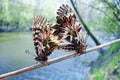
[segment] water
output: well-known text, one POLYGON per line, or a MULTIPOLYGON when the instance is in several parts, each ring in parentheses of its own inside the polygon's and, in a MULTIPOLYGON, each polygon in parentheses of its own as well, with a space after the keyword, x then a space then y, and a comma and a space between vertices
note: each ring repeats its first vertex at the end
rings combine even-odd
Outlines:
MULTIPOLYGON (((53 64, 46 67, 37 69, 30 72, 29 72, 22 74, 9 78, 5 79, 6 80, 85 80, 85 79, 90 73, 90 68, 89 63, 92 61, 96 60, 96 59, 98 56, 99 55, 95 53, 97 52, 93 52, 91 53, 90 53, 83 55, 79 57, 73 58, 66 60, 62 61, 58 63, 53 64)), ((31 55, 27 54, 25 54, 25 50, 30 50, 34 55, 35 53, 32 38, 32 34, 31 32, 27 33, 23 32, 24 33, 0 33, 0 74, 1 74, 12 71, 19 69, 35 64, 37 62, 32 58, 35 58, 31 55)), ((69 52, 69 53, 62 51, 57 50, 53 52, 53 54, 48 58, 52 58, 67 54, 73 53, 74 52, 69 52)))

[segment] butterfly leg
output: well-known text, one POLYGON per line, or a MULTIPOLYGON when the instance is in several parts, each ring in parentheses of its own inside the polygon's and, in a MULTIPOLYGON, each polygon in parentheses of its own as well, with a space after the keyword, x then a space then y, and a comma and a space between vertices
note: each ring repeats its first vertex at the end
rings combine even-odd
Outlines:
POLYGON ((45 65, 49 65, 50 64, 46 61, 40 61, 41 64, 45 65))
POLYGON ((48 65, 45 61, 36 61, 36 64, 48 65))

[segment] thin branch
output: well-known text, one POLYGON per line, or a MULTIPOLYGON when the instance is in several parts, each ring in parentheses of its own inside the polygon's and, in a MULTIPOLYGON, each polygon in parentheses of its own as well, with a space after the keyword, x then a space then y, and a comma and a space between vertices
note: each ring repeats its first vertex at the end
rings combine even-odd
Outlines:
POLYGON ((116 11, 120 12, 119 8, 117 8, 117 4, 107 1, 103 0, 105 1, 101 1, 106 4, 112 9, 115 11, 116 11))
MULTIPOLYGON (((119 24, 111 18, 104 10, 101 9, 93 6, 93 5, 88 5, 88 4, 81 2, 81 4, 85 5, 101 12, 105 15, 105 17, 106 17, 118 27, 119 27, 119 24)), ((117 36, 110 28, 109 30, 111 31, 114 37, 116 38, 117 36)), ((116 19, 119 21, 120 19, 117 19, 117 16, 116 19)), ((114 14, 114 13, 113 13, 114 14)), ((115 16, 115 15, 114 16, 115 16)), ((119 30, 119 29, 118 30, 119 30)))
POLYGON ((94 5, 89 5, 82 2, 81 1, 82 4, 92 8, 101 12, 112 22, 116 25, 119 26, 107 13, 103 10, 99 8, 92 6, 94 5))
MULTIPOLYGON (((74 54, 69 54, 59 57, 49 60, 48 59, 48 63, 47 61, 45 65, 41 64, 35 64, 31 66, 26 67, 15 71, 10 72, 0 75, 0 80, 6 78, 18 75, 19 74, 20 74, 30 71, 43 67, 47 66, 51 64, 55 63, 68 59, 78 56, 80 56, 80 54, 72 53, 74 54)), ((116 40, 110 42, 97 46, 90 48, 86 50, 86 53, 97 50, 98 49, 102 48, 106 46, 109 46, 115 43, 120 42, 120 39, 116 39, 116 40)))

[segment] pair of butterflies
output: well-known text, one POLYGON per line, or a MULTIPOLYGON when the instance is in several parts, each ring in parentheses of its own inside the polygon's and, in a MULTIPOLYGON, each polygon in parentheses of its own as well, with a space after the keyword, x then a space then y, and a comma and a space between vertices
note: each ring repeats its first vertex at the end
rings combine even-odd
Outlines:
POLYGON ((56 23, 55 25, 52 25, 48 23, 47 19, 44 19, 46 18, 40 16, 36 16, 33 23, 33 37, 35 49, 37 56, 36 55, 35 60, 40 62, 44 62, 48 60, 48 56, 57 48, 57 49, 61 49, 70 51, 73 50, 77 52, 78 53, 83 54, 85 49, 86 49, 87 45, 85 44, 82 32, 82 28, 78 21, 76 19, 75 13, 73 11, 68 5, 63 5, 61 6, 60 6, 57 12, 56 23), (68 42, 70 44, 61 44, 64 43, 64 40, 68 42))

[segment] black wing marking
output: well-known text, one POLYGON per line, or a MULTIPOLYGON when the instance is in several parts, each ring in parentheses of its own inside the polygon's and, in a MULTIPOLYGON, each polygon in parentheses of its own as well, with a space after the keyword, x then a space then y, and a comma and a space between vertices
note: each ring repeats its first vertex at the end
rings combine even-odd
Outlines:
POLYGON ((55 29, 54 33, 53 34, 55 35, 62 36, 62 38, 66 40, 72 44, 75 45, 75 48, 77 52, 82 52, 79 50, 82 50, 86 48, 86 46, 84 42, 83 34, 82 33, 82 28, 78 21, 76 19, 75 13, 73 11, 68 5, 64 5, 60 6, 60 7, 57 12, 58 16, 56 17, 57 21, 57 23, 54 27, 53 25, 53 29, 55 29))
POLYGON ((51 29, 51 25, 48 23, 47 19, 44 18, 40 16, 36 16, 33 23, 33 36, 34 44, 37 56, 35 59, 38 61, 46 61, 48 56, 51 54, 56 47, 59 42, 57 39, 59 39, 57 37, 52 35, 51 31, 50 27, 51 29))

